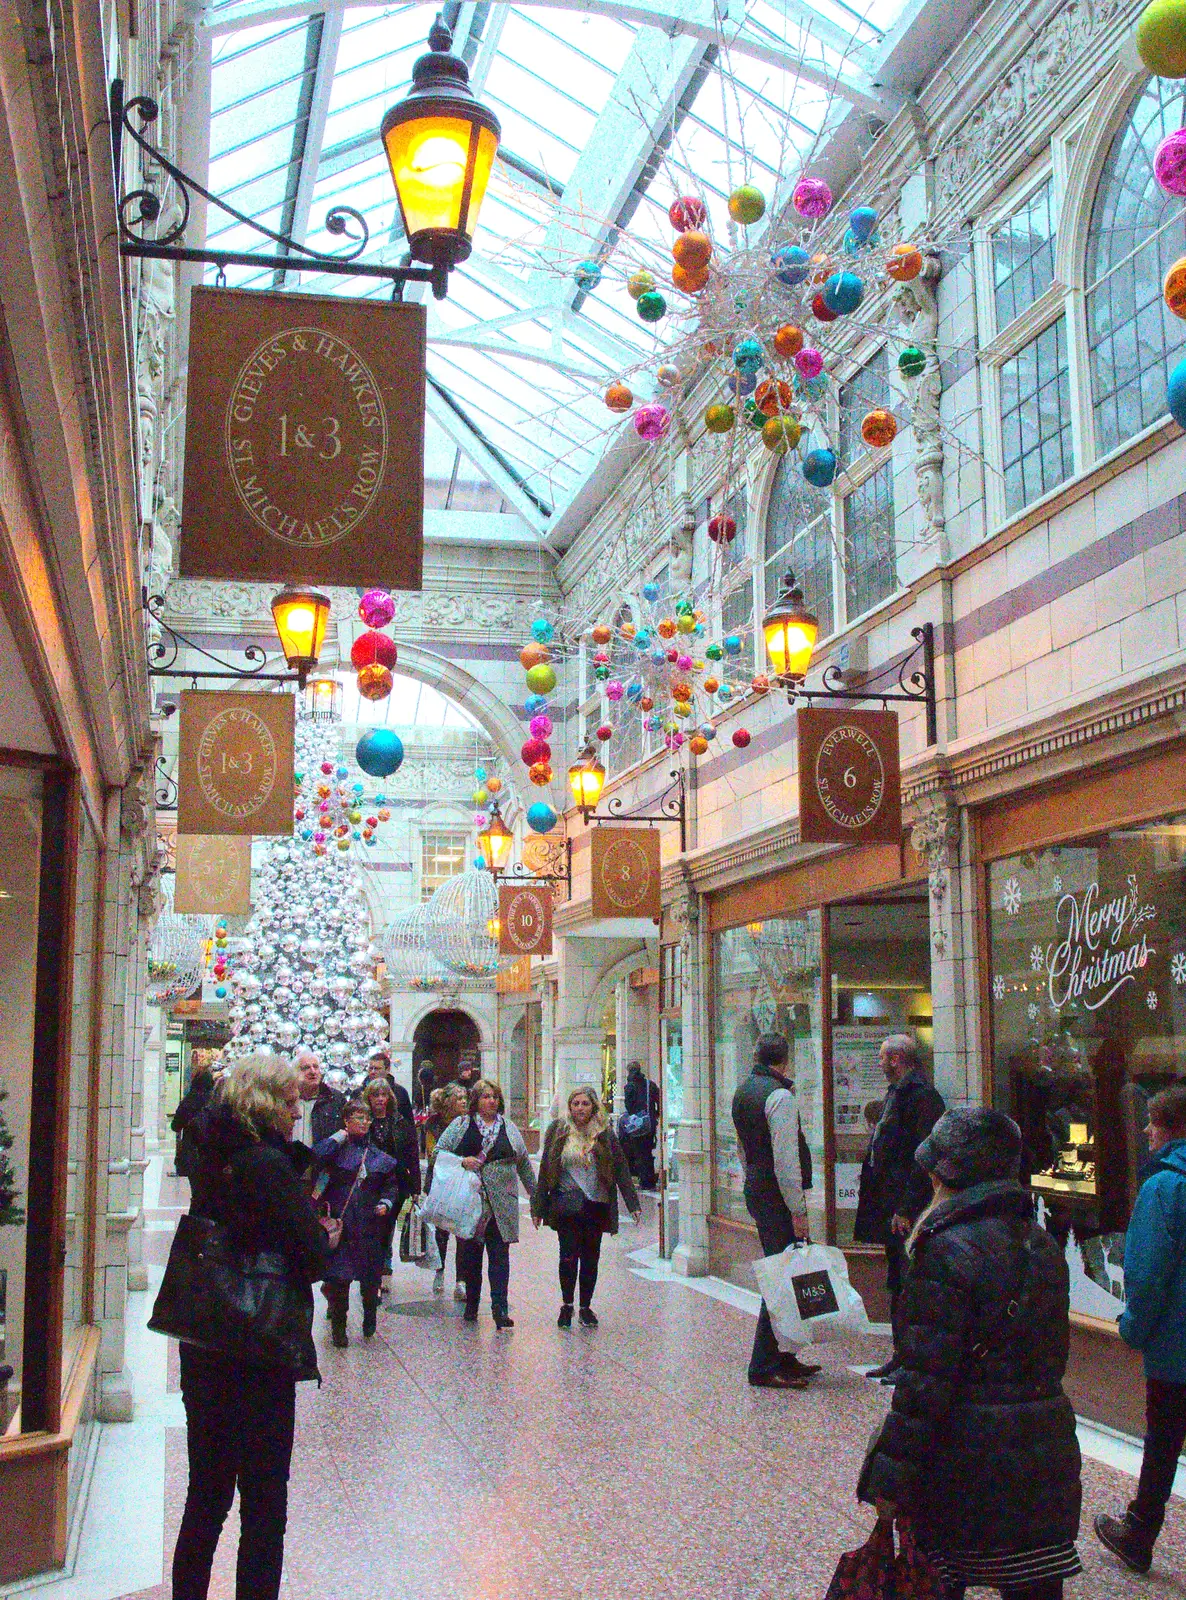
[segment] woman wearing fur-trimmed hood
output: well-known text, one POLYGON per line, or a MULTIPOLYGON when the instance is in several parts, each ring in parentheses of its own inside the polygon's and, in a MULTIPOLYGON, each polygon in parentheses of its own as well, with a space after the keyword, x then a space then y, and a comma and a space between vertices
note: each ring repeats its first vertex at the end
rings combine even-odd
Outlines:
POLYGON ((641 1220, 641 1205, 621 1144, 606 1119, 597 1092, 591 1085, 580 1085, 570 1092, 564 1114, 556 1118, 546 1131, 536 1190, 532 1202, 532 1215, 536 1228, 543 1222, 556 1230, 560 1242, 559 1270, 562 1304, 557 1325, 566 1329, 572 1326, 574 1294, 579 1283, 580 1301, 579 1320, 584 1326, 596 1327, 599 1322, 591 1307, 603 1234, 618 1232, 618 1192, 636 1224, 641 1220))

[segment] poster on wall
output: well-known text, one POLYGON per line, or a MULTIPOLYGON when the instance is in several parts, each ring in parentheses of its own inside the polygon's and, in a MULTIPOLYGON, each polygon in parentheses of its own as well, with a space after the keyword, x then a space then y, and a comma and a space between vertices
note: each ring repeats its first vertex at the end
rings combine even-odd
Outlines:
POLYGON ((811 708, 798 711, 799 793, 800 838, 805 842, 854 844, 861 843, 898 843, 902 832, 900 792, 898 718, 894 712, 811 708))
POLYGON ((180 576, 303 582, 418 590, 421 586, 423 531, 423 425, 425 402, 425 309, 420 305, 198 286, 191 300, 180 576))
POLYGON ((176 842, 176 872, 174 908, 180 914, 248 915, 251 908, 251 836, 239 834, 206 836, 178 835, 176 842))
POLYGON ((519 884, 502 884, 499 888, 499 949, 501 954, 519 957, 535 955, 544 956, 552 953, 552 898, 550 885, 519 884))
POLYGON ((178 782, 178 835, 290 836, 293 829, 294 695, 243 691, 188 691, 180 694, 178 782))
POLYGON ((870 1122, 873 1107, 880 1107, 887 1090, 887 1082, 880 1064, 879 1053, 883 1034, 880 1029, 869 1029, 854 1025, 834 1025, 832 1030, 833 1104, 834 1132, 837 1140, 866 1142, 875 1118, 870 1122))
POLYGON ((661 919, 660 869, 660 838, 657 831, 649 828, 597 826, 591 836, 592 910, 593 918, 649 917, 658 924, 661 919))

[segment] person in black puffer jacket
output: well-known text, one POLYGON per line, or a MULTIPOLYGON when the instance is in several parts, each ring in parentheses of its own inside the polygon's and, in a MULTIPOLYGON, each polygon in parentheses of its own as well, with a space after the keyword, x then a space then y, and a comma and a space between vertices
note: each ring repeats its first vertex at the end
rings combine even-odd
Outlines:
POLYGON ((297 1070, 278 1057, 263 1055, 242 1060, 221 1080, 207 1108, 200 1113, 191 1214, 232 1226, 244 1249, 280 1252, 308 1304, 308 1334, 292 1368, 260 1363, 184 1342, 180 1346, 180 1385, 186 1413, 189 1474, 187 1497, 172 1564, 173 1600, 205 1600, 218 1538, 238 1487, 241 1529, 236 1578, 236 1600, 277 1600, 282 1574, 289 1470, 293 1445, 296 1381, 319 1376, 311 1331, 313 1316, 312 1282, 323 1278, 329 1259, 328 1242, 298 1173, 309 1153, 290 1141, 300 1107, 297 1070))
POLYGON ((1060 1600, 1063 1579, 1081 1569, 1075 1546, 1081 1507, 1080 1460, 1073 1410, 1061 1387, 1068 1353, 1069 1282, 1065 1259, 1055 1240, 1033 1222, 1031 1198, 1016 1180, 1022 1139, 1016 1122, 994 1109, 968 1108, 947 1112, 919 1148, 916 1160, 931 1177, 935 1198, 916 1226, 908 1246, 910 1260, 893 1329, 900 1363, 891 1411, 867 1459, 857 1495, 876 1504, 883 1517, 904 1514, 944 1575, 949 1600, 960 1600, 967 1586, 995 1587, 1010 1600, 1060 1600))

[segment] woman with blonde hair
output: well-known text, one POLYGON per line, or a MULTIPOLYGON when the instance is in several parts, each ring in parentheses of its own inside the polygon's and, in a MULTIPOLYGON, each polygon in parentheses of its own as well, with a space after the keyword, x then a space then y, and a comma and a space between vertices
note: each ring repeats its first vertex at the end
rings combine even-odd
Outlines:
POLYGON ((579 1321, 587 1327, 599 1326, 591 1304, 598 1274, 603 1234, 616 1234, 618 1227, 617 1196, 619 1192, 636 1225, 641 1219, 641 1205, 623 1148, 604 1114, 595 1088, 581 1084, 569 1093, 565 1113, 554 1120, 546 1131, 537 1187, 532 1205, 533 1224, 538 1228, 543 1221, 556 1230, 559 1241, 559 1273, 562 1303, 557 1326, 566 1329, 572 1326, 574 1294, 579 1284, 579 1321))
POLYGON ((466 1284, 465 1322, 476 1322, 481 1295, 483 1250, 487 1257, 493 1320, 499 1330, 514 1327, 508 1308, 510 1259, 508 1246, 519 1239, 518 1179, 529 1196, 535 1195, 535 1177, 522 1134, 505 1115, 505 1102, 500 1086, 480 1077, 469 1092, 469 1115, 455 1119, 437 1141, 436 1152, 450 1151, 458 1155, 467 1169, 479 1174, 483 1201, 482 1221, 475 1239, 458 1239, 457 1252, 458 1274, 466 1284))
POLYGON ((306 1153, 290 1141, 300 1110, 298 1072, 275 1055, 259 1055, 241 1060, 220 1080, 199 1120, 190 1214, 181 1221, 150 1326, 180 1339, 180 1388, 186 1413, 189 1477, 186 1502, 173 1560, 172 1591, 177 1600, 205 1600, 217 1543, 237 1487, 240 1499, 240 1533, 236 1585, 237 1600, 276 1600, 281 1580, 297 1381, 319 1377, 312 1335, 312 1283, 324 1277, 329 1257, 328 1244, 296 1167, 306 1153), (209 1314, 191 1292, 204 1252, 217 1256, 220 1292, 229 1294, 228 1304, 209 1314), (233 1314, 253 1305, 264 1289, 270 1314, 233 1314), (236 1270, 243 1275, 242 1294, 236 1294, 233 1280, 236 1270))

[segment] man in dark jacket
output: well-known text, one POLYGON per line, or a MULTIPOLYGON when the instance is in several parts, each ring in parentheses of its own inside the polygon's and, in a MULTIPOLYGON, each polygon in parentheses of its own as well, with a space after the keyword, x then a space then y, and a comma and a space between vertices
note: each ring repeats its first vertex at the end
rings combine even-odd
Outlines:
POLYGON ((1149 1099, 1147 1135, 1152 1158, 1146 1168, 1126 1236, 1124 1259, 1125 1308, 1118 1325, 1124 1342, 1142 1352, 1146 1383, 1147 1418, 1143 1458, 1137 1493, 1122 1519, 1099 1514, 1093 1524, 1100 1541, 1134 1571, 1148 1573, 1186 1435, 1186 1085, 1174 1085, 1149 1099))
POLYGON ((294 1062, 299 1076, 301 1112, 294 1131, 294 1139, 310 1149, 340 1129, 346 1101, 344 1096, 323 1083, 321 1063, 312 1051, 301 1051, 294 1062))
POLYGON ((188 1178, 193 1177, 198 1165, 198 1131, 200 1124, 200 1115, 207 1107, 217 1082, 209 1061, 203 1056, 195 1060, 189 1089, 178 1105, 171 1121, 171 1128, 177 1136, 176 1152, 174 1165, 177 1173, 188 1178))
MULTIPOLYGON (((754 1067, 733 1096, 732 1115, 745 1170, 744 1197, 766 1255, 778 1254, 796 1241, 807 1241, 809 1236, 799 1151, 799 1116, 793 1084, 785 1073, 789 1052, 785 1038, 775 1034, 762 1034, 756 1042, 754 1067)), ((804 1388, 817 1367, 801 1363, 793 1353, 781 1353, 763 1300, 747 1374, 751 1385, 778 1388, 804 1388)))
MULTIPOLYGON (((915 1163, 915 1153, 946 1109, 943 1099, 928 1081, 922 1069, 915 1041, 909 1034, 889 1035, 880 1046, 879 1059, 889 1087, 861 1174, 859 1212, 871 1221, 867 1242, 881 1242, 886 1250, 887 1280, 892 1315, 902 1284, 905 1238, 931 1197, 929 1179, 915 1163)), ((898 1366, 896 1355, 882 1366, 870 1370, 870 1378, 891 1379, 898 1366)))

